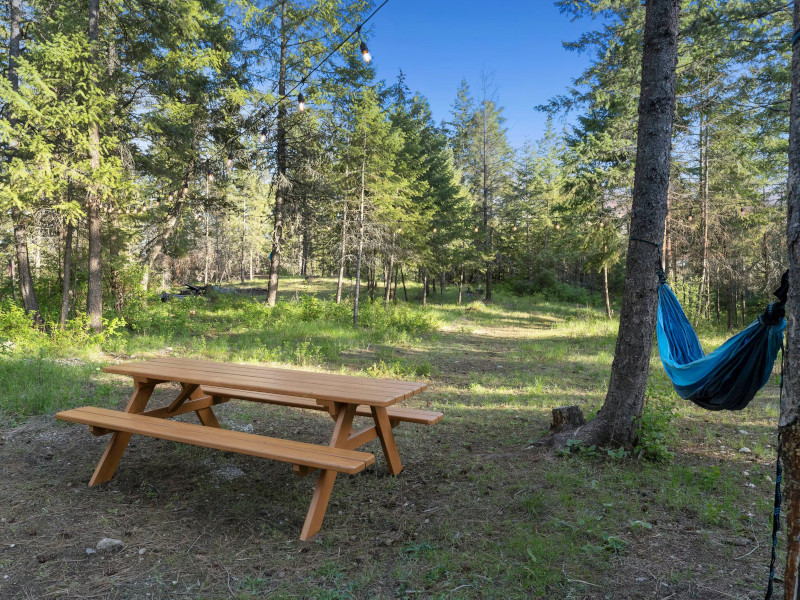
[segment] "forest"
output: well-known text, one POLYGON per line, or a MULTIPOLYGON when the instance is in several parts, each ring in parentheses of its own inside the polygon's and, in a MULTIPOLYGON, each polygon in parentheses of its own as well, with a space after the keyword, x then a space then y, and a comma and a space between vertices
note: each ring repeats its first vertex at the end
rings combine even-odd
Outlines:
MULTIPOLYGON (((591 64, 564 93, 536 107, 552 116, 545 136, 514 149, 509 145, 500 96, 489 75, 453 90, 452 112, 443 122, 435 122, 423 92, 409 90, 402 72, 393 81, 379 81, 358 50, 368 31, 350 37, 327 62, 319 63, 372 10, 369 2, 287 2, 272 3, 185 1, 164 8, 147 2, 94 5, 15 2, 18 35, 8 49, 12 67, 0 87, 4 156, 0 197, 3 205, 4 307, 18 303, 49 328, 84 318, 99 332, 103 319, 123 318, 145 294, 179 284, 246 282, 261 274, 269 278, 264 300, 274 306, 282 275, 338 278, 336 301, 342 301, 342 280, 356 280, 370 299, 392 300, 406 279, 424 282, 422 303, 431 290, 467 285, 490 301, 495 284, 567 301, 584 289, 603 297, 609 317, 621 287, 635 158, 638 59, 644 9, 638 2, 559 2, 567 17, 595 17, 600 27, 566 43, 568 49, 592 56, 591 64)), ((694 318, 735 326, 748 321, 747 306, 761 304, 780 270, 785 196, 789 13, 776 2, 689 2, 682 13, 668 221, 663 252, 666 271, 694 318)))
MULTIPOLYGON (((459 73, 447 114, 439 114, 407 69, 381 79, 371 48, 384 32, 374 18, 391 0, 7 0, 0 18, 0 389, 0 598, 535 598, 628 599, 729 598, 794 597, 800 588, 800 285, 800 95, 800 4, 760 0, 554 0, 561 20, 583 28, 561 47, 586 65, 550 97, 514 98, 486 64, 478 78, 459 73), (715 406, 681 392, 662 346, 662 297, 671 288, 700 357, 743 328, 773 328, 772 355, 721 366, 729 378, 760 369, 763 380, 739 407, 715 406), (541 132, 520 132, 507 115, 521 101, 546 123, 541 132)), ((519 62, 546 61, 546 56, 509 56, 519 62)))

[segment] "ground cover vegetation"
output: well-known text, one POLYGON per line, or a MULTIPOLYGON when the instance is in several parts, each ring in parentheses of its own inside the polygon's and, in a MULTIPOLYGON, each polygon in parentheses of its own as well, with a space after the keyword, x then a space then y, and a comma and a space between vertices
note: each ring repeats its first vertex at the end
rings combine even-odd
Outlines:
MULTIPOLYGON (((472 292, 460 306, 455 288, 431 296, 423 309, 421 284, 409 284, 410 303, 364 303, 359 328, 353 329, 350 312, 335 303, 336 280, 288 278, 274 309, 241 293, 161 303, 154 296, 135 327, 60 346, 51 334, 7 345, 0 363, 3 385, 0 481, 0 589, 5 597, 79 597, 314 598, 568 598, 761 597, 768 555, 778 387, 776 377, 744 413, 709 414, 677 399, 657 359, 653 363, 638 447, 629 453, 582 446, 561 457, 533 444, 547 433, 552 407, 578 402, 590 417, 603 404, 618 324, 606 318, 601 295, 570 305, 497 287, 493 304, 485 304, 472 292), (105 363, 166 355, 189 356, 428 381, 431 389, 407 404, 446 412, 446 420, 432 428, 402 427, 396 430, 406 469, 399 477, 388 477, 378 446, 376 467, 337 486, 323 531, 307 544, 295 540, 312 482, 297 478, 282 464, 149 439, 135 440, 113 482, 95 489, 85 485, 104 442, 69 424, 53 422, 51 412, 88 403, 117 408, 127 400, 129 381, 98 370, 105 363), (106 536, 124 540, 126 547, 119 555, 89 556, 84 551, 106 536)), ((293 430, 309 441, 323 442, 330 427, 325 419, 288 409, 233 402, 218 411, 224 426, 271 435, 293 430)), ((727 336, 725 329, 703 327, 703 346, 715 347, 727 336)))
MULTIPOLYGON (((569 442, 560 459, 531 446, 546 428, 546 413, 554 406, 577 403, 592 417, 607 388, 630 228, 645 6, 635 1, 558 1, 566 16, 595 17, 598 27, 566 45, 593 58, 570 90, 538 107, 552 116, 545 136, 516 149, 508 143, 499 93, 489 76, 458 86, 449 118, 437 124, 423 94, 409 89, 401 72, 393 82, 379 81, 357 51, 366 27, 318 70, 312 68, 373 9, 371 2, 186 0, 164 7, 146 2, 78 3, 11 0, 2 38, 10 60, 1 86, 0 251, 8 265, 0 281, 1 379, 9 391, 2 404, 8 477, 6 531, 14 537, 0 557, 14 595, 76 593, 79 585, 56 587, 72 560, 86 561, 66 523, 88 504, 109 502, 99 524, 117 527, 135 545, 149 534, 167 545, 138 554, 139 564, 87 562, 87 575, 109 596, 153 595, 370 597, 411 594, 426 597, 659 597, 752 597, 758 547, 766 537, 771 429, 777 415, 774 385, 743 415, 707 415, 676 403, 663 372, 654 364, 634 442, 620 449, 569 442), (294 515, 247 496, 252 478, 229 478, 214 454, 155 443, 166 464, 183 453, 209 468, 182 474, 180 491, 149 488, 144 457, 116 490, 153 511, 137 517, 93 491, 62 493, 95 458, 90 444, 75 464, 61 457, 82 445, 43 415, 74 404, 119 405, 124 383, 97 370, 108 361, 165 354, 289 365, 386 377, 427 378, 434 389, 421 398, 449 414, 438 432, 402 431, 420 469, 401 478, 362 479, 342 495, 344 525, 306 547, 286 540, 294 515), (243 503, 225 508, 238 550, 204 520, 209 487, 227 489, 243 503), (157 294, 187 282, 222 285, 206 297, 159 302, 157 294), (72 511, 24 517, 47 489, 72 511), (194 541, 166 540, 158 519, 190 526, 194 541), (320 568, 313 577, 282 559, 295 551, 320 568), (350 538, 353 527, 383 531, 369 548, 350 538), (376 500, 355 518, 345 509, 365 496, 376 500), (654 562, 628 564, 627 557, 644 555, 654 562), (181 556, 208 568, 179 566, 181 556)), ((758 315, 784 268, 791 10, 783 3, 712 0, 681 3, 667 216, 661 257, 670 283, 710 347, 758 315)), ((320 422, 277 410, 279 422, 233 403, 222 412, 228 423, 268 432, 278 424, 319 433, 320 422)), ((236 456, 237 470, 262 472, 265 499, 274 474, 236 456)))

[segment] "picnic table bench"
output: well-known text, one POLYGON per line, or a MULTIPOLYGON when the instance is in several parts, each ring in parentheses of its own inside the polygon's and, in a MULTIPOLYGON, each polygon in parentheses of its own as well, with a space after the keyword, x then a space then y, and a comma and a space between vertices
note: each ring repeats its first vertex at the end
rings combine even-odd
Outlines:
POLYGON ((389 472, 397 475, 403 468, 392 430, 401 422, 435 424, 443 418, 443 413, 395 406, 397 402, 423 392, 427 386, 421 383, 375 379, 176 358, 163 358, 104 367, 104 371, 131 376, 134 382, 134 391, 124 411, 119 411, 87 406, 58 413, 55 418, 88 425, 94 435, 111 434, 111 438, 89 483, 95 485, 111 480, 133 434, 276 460, 292 464, 295 472, 302 476, 319 469, 319 475, 300 538, 305 541, 320 530, 337 473, 356 474, 375 462, 374 454, 355 449, 374 439, 380 439, 389 472), (233 399, 328 412, 334 421, 329 446, 222 429, 211 408, 233 399), (147 405, 156 385, 178 382, 182 391, 167 405, 147 410, 147 405), (372 418, 372 424, 359 431, 353 431, 353 419, 357 416, 372 418), (169 419, 190 412, 195 412, 201 424, 193 424, 169 419))

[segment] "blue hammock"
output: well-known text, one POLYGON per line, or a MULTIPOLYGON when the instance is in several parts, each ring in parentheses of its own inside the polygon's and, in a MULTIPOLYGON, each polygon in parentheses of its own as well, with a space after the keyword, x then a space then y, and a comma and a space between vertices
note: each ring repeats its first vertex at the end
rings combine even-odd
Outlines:
POLYGON ((657 335, 659 351, 664 368, 679 396, 709 410, 740 410, 746 407, 756 394, 768 381, 777 355, 781 347, 785 327, 784 310, 788 288, 788 273, 784 275, 781 288, 775 292, 780 302, 773 303, 750 325, 710 354, 705 355, 699 341, 680 304, 661 273, 657 319, 657 335))

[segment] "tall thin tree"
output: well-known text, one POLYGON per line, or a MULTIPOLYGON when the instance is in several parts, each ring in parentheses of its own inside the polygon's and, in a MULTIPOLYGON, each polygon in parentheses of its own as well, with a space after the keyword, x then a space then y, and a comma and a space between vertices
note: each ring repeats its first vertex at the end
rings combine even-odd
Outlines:
POLYGON ((669 182, 673 118, 675 107, 675 87, 680 0, 651 0, 646 3, 641 86, 638 109, 637 149, 630 230, 620 324, 608 392, 603 406, 595 419, 579 431, 559 434, 551 440, 554 445, 565 445, 568 438, 577 438, 588 444, 614 444, 630 446, 635 439, 636 419, 642 414, 656 321, 658 275, 666 214, 669 182))

